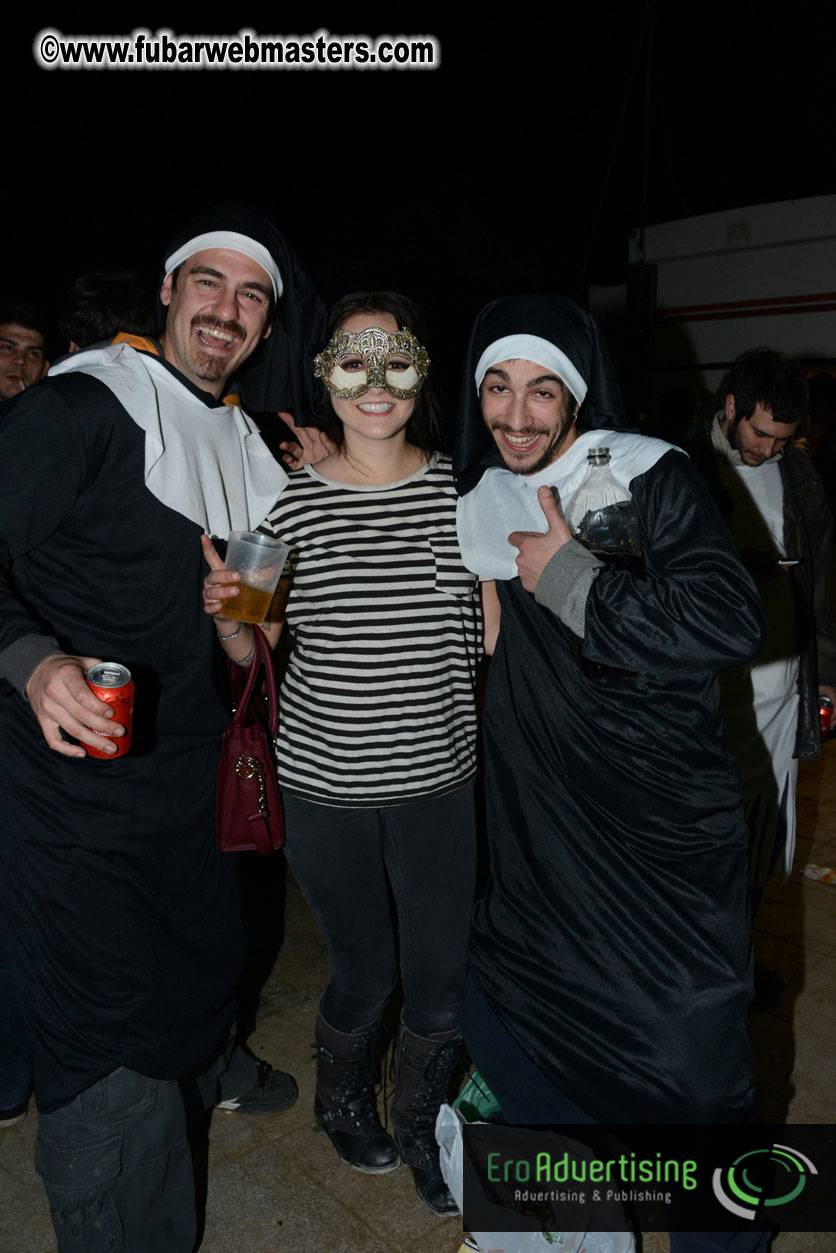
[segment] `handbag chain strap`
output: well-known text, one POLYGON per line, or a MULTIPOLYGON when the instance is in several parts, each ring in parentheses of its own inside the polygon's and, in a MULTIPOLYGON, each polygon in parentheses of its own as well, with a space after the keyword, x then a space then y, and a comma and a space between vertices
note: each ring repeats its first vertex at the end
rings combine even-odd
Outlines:
POLYGON ((248 780, 257 775, 259 788, 258 801, 259 814, 263 817, 267 817, 268 811, 263 765, 259 758, 249 755, 241 754, 238 758, 235 765, 235 772, 240 779, 248 780))

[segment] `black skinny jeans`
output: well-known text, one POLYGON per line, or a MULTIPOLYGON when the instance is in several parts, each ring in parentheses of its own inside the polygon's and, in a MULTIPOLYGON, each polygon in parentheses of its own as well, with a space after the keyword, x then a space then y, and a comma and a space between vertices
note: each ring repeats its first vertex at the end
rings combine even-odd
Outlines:
POLYGON ((347 1033, 378 1021, 398 978, 398 951, 404 991, 404 1026, 424 1038, 457 1030, 464 993, 467 943, 475 880, 475 826, 473 786, 468 784, 445 794, 377 808, 328 807, 285 791, 286 856, 321 928, 332 958, 334 974, 321 1002, 322 1015, 334 1029, 347 1033))

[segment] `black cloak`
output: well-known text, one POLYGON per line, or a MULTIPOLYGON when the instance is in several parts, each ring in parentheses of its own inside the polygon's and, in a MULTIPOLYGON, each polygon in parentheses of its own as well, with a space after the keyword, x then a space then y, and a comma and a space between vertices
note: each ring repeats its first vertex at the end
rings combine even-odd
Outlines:
MULTIPOLYGON (((563 623, 558 604, 540 603, 515 577, 496 583, 503 617, 489 676, 484 721, 486 809, 492 867, 484 898, 475 908, 470 949, 472 975, 502 1024, 551 1083, 600 1122, 734 1121, 748 1117, 752 1102, 748 1017, 750 957, 746 877, 747 840, 734 761, 723 736, 714 671, 756 654, 763 631, 757 594, 730 544, 726 528, 685 455, 654 440, 655 450, 629 484, 639 519, 645 564, 644 576, 606 565, 597 573, 586 599, 582 636, 563 623)), ((482 471, 492 457, 476 397, 474 372, 484 347, 521 330, 553 342, 574 361, 590 388, 581 412, 587 427, 624 426, 617 386, 595 321, 571 302, 551 297, 523 297, 495 302, 477 319, 466 372, 464 410, 457 448, 457 469, 482 471)), ((481 484, 458 504, 476 514, 488 494, 481 484)), ((466 1041, 479 1067, 479 1039, 466 1041)), ((611 440, 642 444, 642 437, 615 435, 611 440)), ((578 440, 552 466, 577 453, 578 440)))
MULTIPOLYGON (((43 1112, 57 1108, 120 1065, 165 1080, 184 1077, 220 1046, 231 1024, 245 946, 235 859, 219 851, 214 839, 217 762, 229 707, 211 680, 216 632, 202 610, 201 523, 155 496, 146 481, 144 431, 105 380, 79 370, 45 379, 5 405, 0 430, 0 645, 10 677, 28 655, 34 662, 54 651, 118 661, 128 666, 136 682, 134 740, 129 753, 110 761, 66 758, 48 748, 31 707, 18 691, 0 699, 0 804, 4 816, 0 854, 0 929, 34 1046, 36 1098, 43 1112)), ((311 339, 319 346, 326 337, 325 309, 291 251, 268 221, 254 210, 233 204, 207 211, 176 238, 166 257, 199 234, 224 228, 250 236, 271 249, 284 281, 274 332, 243 393, 252 409, 287 407, 304 420, 313 381, 311 339)), ((204 405, 208 424, 224 406, 169 366, 174 399, 189 413, 204 405)), ((184 481, 200 488, 200 467, 183 454, 184 481)))

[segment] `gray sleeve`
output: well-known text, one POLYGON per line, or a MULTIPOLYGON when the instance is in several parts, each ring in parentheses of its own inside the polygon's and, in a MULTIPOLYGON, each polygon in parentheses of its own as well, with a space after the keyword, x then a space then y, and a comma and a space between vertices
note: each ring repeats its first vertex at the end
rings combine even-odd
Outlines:
POLYGON ((540 577, 535 592, 535 600, 553 613, 580 638, 584 638, 586 602, 592 584, 604 563, 576 540, 571 540, 560 548, 550 560, 540 577))
POLYGON ((52 637, 35 634, 21 636, 0 652, 0 677, 5 678, 24 698, 26 684, 33 671, 46 657, 63 652, 57 641, 52 637))

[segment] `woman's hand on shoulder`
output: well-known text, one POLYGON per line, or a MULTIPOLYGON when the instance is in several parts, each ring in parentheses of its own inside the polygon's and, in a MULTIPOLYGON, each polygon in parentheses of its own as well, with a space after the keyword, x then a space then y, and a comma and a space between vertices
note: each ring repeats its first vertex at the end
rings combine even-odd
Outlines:
POLYGON ((294 434, 295 441, 284 441, 279 446, 283 451, 283 460, 287 469, 298 469, 307 464, 312 464, 322 461, 336 451, 336 444, 316 426, 298 426, 289 412, 281 411, 278 415, 294 434))

